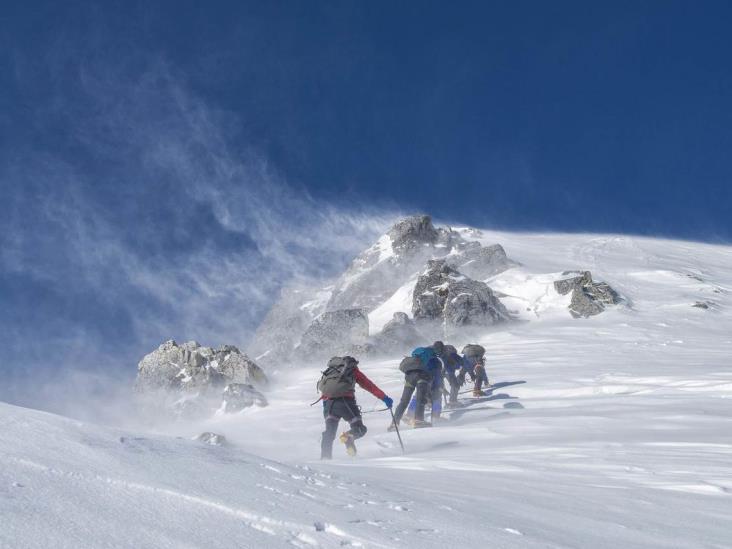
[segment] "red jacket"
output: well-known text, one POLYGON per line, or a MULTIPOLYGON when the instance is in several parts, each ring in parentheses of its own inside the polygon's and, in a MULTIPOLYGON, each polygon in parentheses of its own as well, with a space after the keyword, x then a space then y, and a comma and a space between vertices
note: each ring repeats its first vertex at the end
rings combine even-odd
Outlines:
MULTIPOLYGON (((377 398, 381 400, 386 396, 384 392, 377 387, 371 380, 356 367, 355 370, 355 380, 358 385, 369 392, 377 398)), ((344 396, 346 397, 355 398, 355 392, 352 392, 344 396)), ((323 396, 322 400, 329 400, 329 397, 323 396)))

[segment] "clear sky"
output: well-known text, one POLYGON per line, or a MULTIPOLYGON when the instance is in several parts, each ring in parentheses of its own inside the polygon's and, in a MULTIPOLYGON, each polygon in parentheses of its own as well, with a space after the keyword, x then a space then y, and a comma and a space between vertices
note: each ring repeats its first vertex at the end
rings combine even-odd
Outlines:
POLYGON ((0 185, 3 213, 0 223, 0 324, 6 357, 0 369, 26 371, 40 364, 123 369, 165 338, 200 339, 203 343, 244 342, 279 286, 289 278, 334 274, 398 213, 422 211, 453 222, 506 229, 617 232, 717 241, 732 240, 732 3, 711 1, 557 2, 12 2, 0 12, 0 185))

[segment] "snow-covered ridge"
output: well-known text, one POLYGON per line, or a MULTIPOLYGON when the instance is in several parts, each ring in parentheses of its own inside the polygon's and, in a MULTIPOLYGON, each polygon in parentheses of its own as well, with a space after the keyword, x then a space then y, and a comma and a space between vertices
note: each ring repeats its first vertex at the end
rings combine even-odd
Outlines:
MULTIPOLYGON (((172 433, 183 438, 92 425, 0 403, 0 547, 24 548, 169 547, 334 547, 443 548, 458 543, 467 549, 490 546, 522 549, 579 547, 606 548, 728 547, 732 525, 727 519, 732 498, 732 444, 729 439, 732 392, 732 247, 611 235, 530 235, 465 231, 485 243, 501 242, 513 260, 522 263, 485 280, 523 322, 502 324, 470 336, 486 347, 488 376, 497 387, 492 394, 446 416, 434 429, 402 430, 406 453, 402 455, 381 403, 363 391, 356 392, 369 433, 358 442, 359 456, 352 460, 337 446, 333 463, 317 462, 323 419, 321 406, 310 407, 321 363, 289 371, 269 396, 269 406, 216 417, 200 424, 179 423, 172 433), (612 284, 628 302, 587 319, 575 319, 566 311, 568 297, 554 292, 554 282, 564 271, 586 269, 612 284), (205 431, 224 434, 230 445, 214 447, 191 439, 205 431), (700 301, 714 303, 706 309, 694 305, 700 301)), ((390 396, 399 396, 404 381, 397 367, 402 352, 382 359, 361 357, 360 368, 390 396)), ((410 302, 408 280, 388 299, 410 302)))

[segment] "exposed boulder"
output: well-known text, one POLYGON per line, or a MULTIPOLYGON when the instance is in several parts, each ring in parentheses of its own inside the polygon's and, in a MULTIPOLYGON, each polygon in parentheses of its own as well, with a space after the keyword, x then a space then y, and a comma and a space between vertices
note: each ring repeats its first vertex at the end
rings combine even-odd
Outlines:
POLYGON ((223 389, 230 384, 241 384, 260 387, 266 387, 268 380, 262 369, 235 346, 225 345, 217 349, 202 346, 194 341, 188 342, 180 345, 171 339, 162 344, 158 349, 147 355, 139 362, 135 390, 140 396, 146 405, 165 408, 178 416, 199 418, 208 414, 219 408, 222 404, 221 395, 223 389))
POLYGON ((262 369, 235 346, 225 345, 217 349, 202 346, 194 340, 180 345, 171 339, 160 345, 158 349, 147 355, 139 362, 135 387, 137 391, 164 389, 169 390, 194 390, 216 386, 222 387, 229 383, 250 383, 262 386, 267 385, 267 378, 262 369))
POLYGON ((385 352, 416 345, 423 339, 418 330, 414 321, 404 312, 396 312, 391 320, 385 325, 380 333, 371 338, 372 349, 377 352, 385 352))
POLYGON ((322 313, 330 296, 333 288, 313 289, 291 287, 282 289, 279 297, 257 329, 247 350, 260 362, 265 365, 269 365, 290 357, 301 336, 311 323, 315 317, 322 313))
POLYGON ((223 392, 223 410, 228 413, 234 413, 255 405, 263 407, 268 404, 265 396, 250 384, 232 383, 227 385, 223 392))
POLYGON ((465 248, 461 253, 447 257, 448 263, 465 275, 474 279, 484 279, 504 271, 518 264, 509 260, 503 247, 499 244, 495 244, 488 246, 482 246, 476 242, 471 242, 472 245, 465 248))
POLYGON ((194 440, 202 442, 209 445, 218 446, 223 446, 228 444, 228 443, 224 435, 219 434, 211 432, 205 432, 193 438, 194 440))
POLYGON ((415 215, 401 220, 394 225, 388 233, 394 250, 399 253, 409 253, 419 249, 425 246, 430 246, 436 244, 440 235, 438 231, 433 225, 431 217, 427 215, 415 215))
POLYGON ((327 311, 316 318, 310 325, 302 336, 300 344, 295 351, 296 356, 315 359, 327 356, 333 356, 342 353, 356 345, 364 344, 368 338, 369 330, 368 316, 363 309, 344 309, 333 311, 327 311))
POLYGON ((510 320, 510 315, 505 307, 485 283, 471 279, 453 268, 444 260, 430 260, 428 264, 428 269, 418 278, 413 295, 413 314, 415 320, 435 321, 439 320, 450 326, 490 325, 510 320))
POLYGON ((557 292, 562 295, 572 294, 569 310, 574 318, 587 317, 599 314, 605 310, 606 305, 614 305, 619 303, 623 300, 614 289, 606 283, 593 281, 590 271, 565 271, 562 275, 576 275, 569 278, 555 281, 554 286, 557 292))

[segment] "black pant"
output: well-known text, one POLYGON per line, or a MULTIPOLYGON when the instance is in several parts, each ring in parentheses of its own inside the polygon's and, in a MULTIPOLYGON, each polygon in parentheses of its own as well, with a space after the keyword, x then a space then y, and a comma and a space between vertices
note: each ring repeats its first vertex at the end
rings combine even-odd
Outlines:
POLYGON ((488 382, 486 371, 484 365, 479 364, 475 366, 475 381, 474 390, 479 391, 482 389, 482 385, 485 381, 486 385, 488 382))
MULTIPOLYGON (((455 370, 450 370, 446 370, 446 375, 448 382, 450 386, 449 403, 454 404, 457 400, 459 390, 462 384, 458 379, 456 375, 455 370)), ((464 377, 463 380, 464 383, 464 377)))
POLYGON ((413 394, 416 389, 416 401, 415 420, 424 420, 424 408, 430 394, 430 388, 432 379, 430 374, 421 370, 415 370, 405 373, 405 383, 401 399, 394 413, 394 418, 397 424, 401 419, 408 406, 413 394))
POLYGON ((342 397, 323 401, 323 412, 325 420, 325 430, 322 434, 321 443, 321 459, 328 459, 332 458, 332 449, 340 419, 343 419, 349 423, 351 428, 347 433, 351 435, 356 439, 363 437, 368 430, 362 422, 362 418, 357 404, 355 398, 351 397, 342 397))

